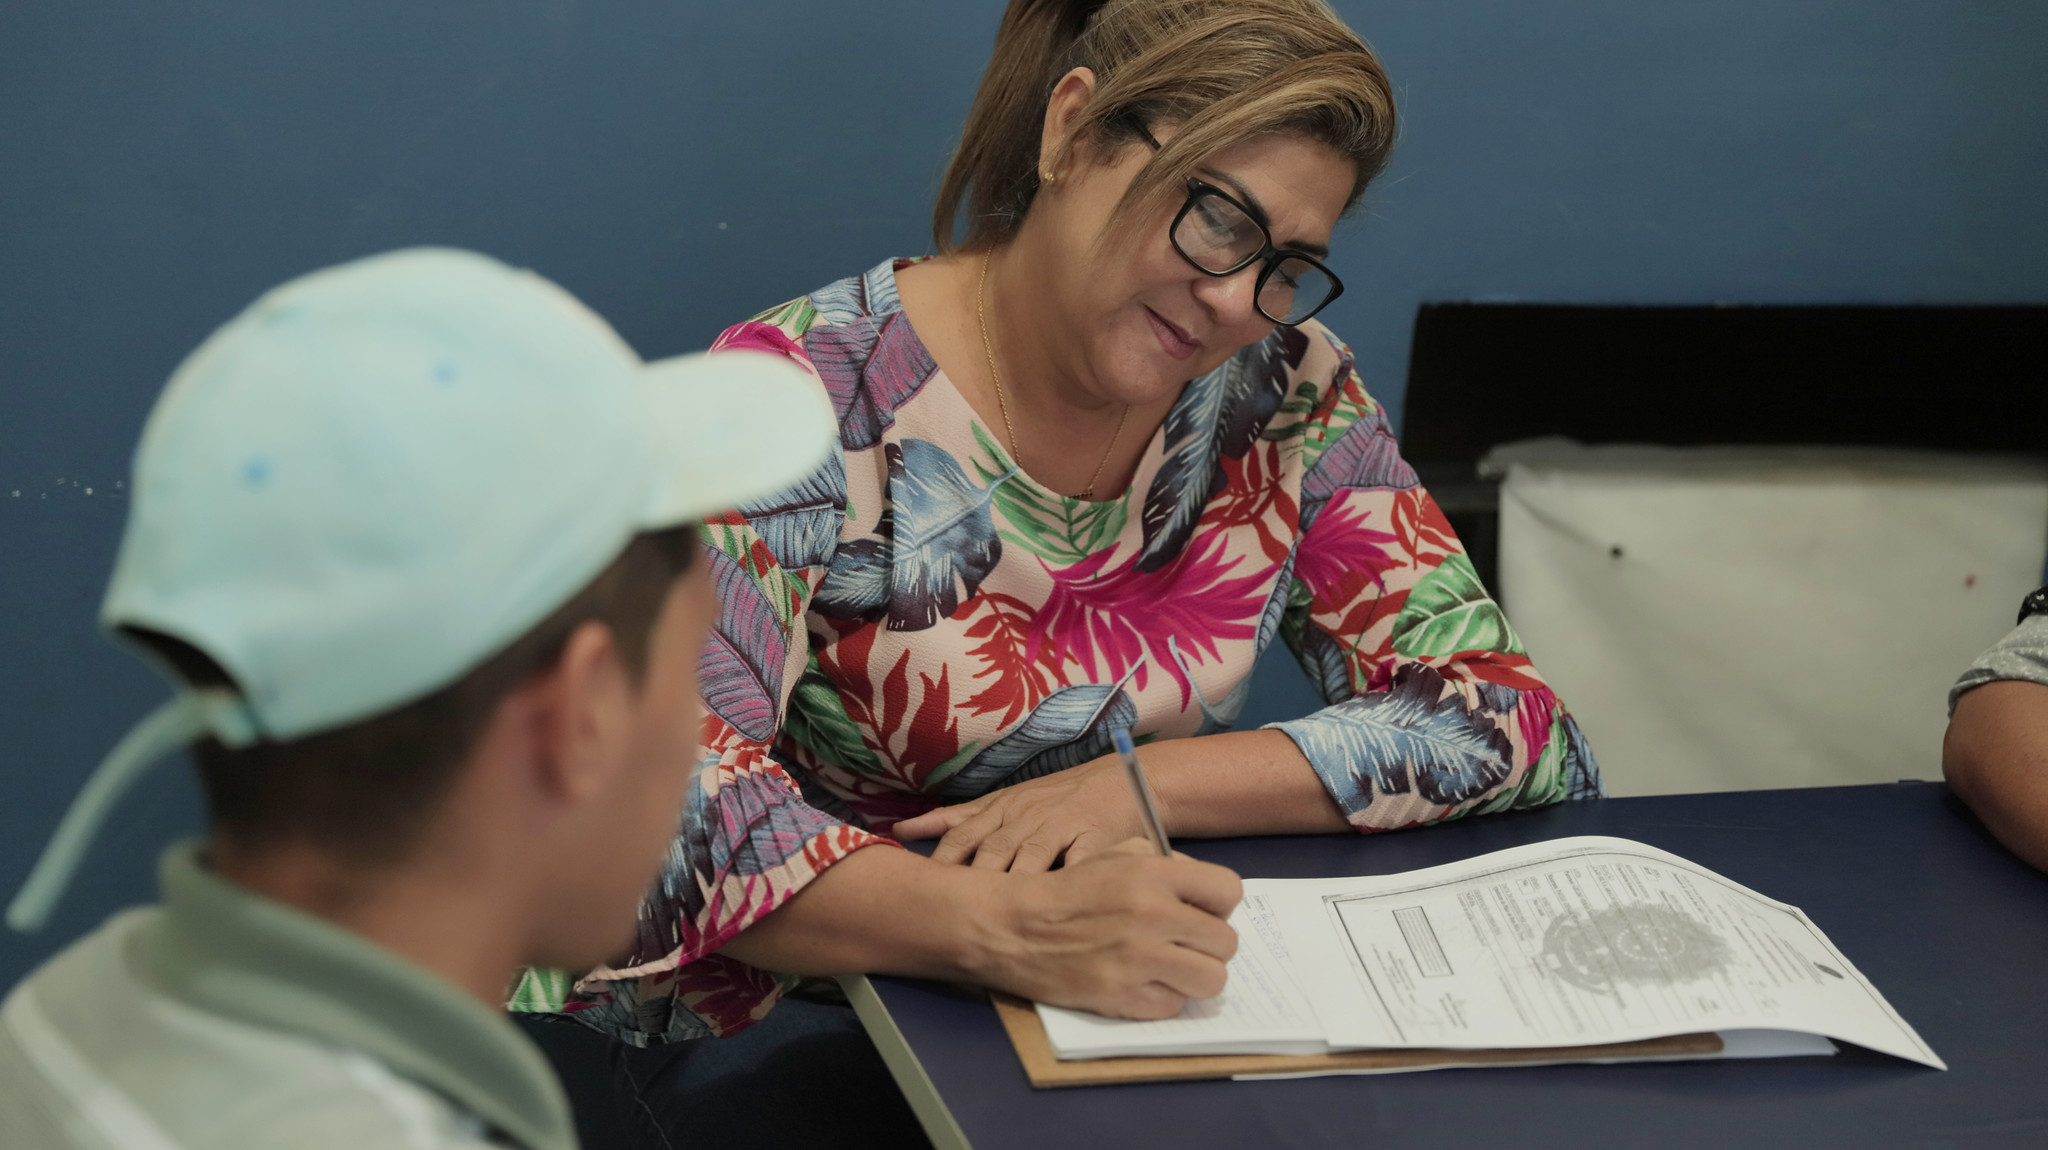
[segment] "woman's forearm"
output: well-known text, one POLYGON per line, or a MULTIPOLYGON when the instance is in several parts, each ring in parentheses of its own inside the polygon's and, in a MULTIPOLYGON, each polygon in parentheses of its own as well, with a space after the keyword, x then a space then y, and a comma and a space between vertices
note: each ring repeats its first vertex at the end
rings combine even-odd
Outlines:
POLYGON ((2048 871, 2048 685, 2009 680, 1989 683, 1966 692, 1958 702, 1944 741, 1943 768, 1949 784, 2003 844, 2036 867, 2048 871))
POLYGON ((998 876, 942 866, 904 850, 875 845, 857 851, 832 866, 789 901, 722 947, 721 952, 764 969, 813 976, 866 972, 973 981, 985 969, 994 901, 986 885, 998 876))
POLYGON ((1348 822, 1320 778, 1292 740, 1279 730, 1254 730, 1156 742, 1142 749, 1141 758, 1171 834, 1194 838, 1233 835, 1324 833, 1347 830, 1348 822))
POLYGON ((1043 1002, 1125 1017, 1160 1018, 1175 1014, 1188 998, 1220 994, 1238 937, 1226 920, 1242 894, 1238 877, 1221 867, 1182 857, 1162 858, 1133 844, 1053 873, 1019 874, 946 866, 906 851, 877 846, 861 849, 832 866, 787 902, 726 944, 721 953, 767 969, 799 974, 890 973, 971 981, 1043 1002))
MULTIPOLYGON (((1157 741, 1140 748, 1139 755, 1170 835, 1191 838, 1262 834, 1330 833, 1350 826, 1318 775, 1287 734, 1274 729, 1157 741)), ((1064 858, 1069 865, 1143 834, 1137 807, 1116 756, 1111 755, 1004 789, 958 806, 943 807, 896 824, 895 834, 906 839, 942 837, 932 858, 950 864, 969 860, 979 869, 1042 871, 1064 858)))

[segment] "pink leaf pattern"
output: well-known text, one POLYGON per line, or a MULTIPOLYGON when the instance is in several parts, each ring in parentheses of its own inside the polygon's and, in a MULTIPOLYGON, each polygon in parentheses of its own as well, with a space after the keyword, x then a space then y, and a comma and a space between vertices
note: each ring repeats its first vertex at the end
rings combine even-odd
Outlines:
POLYGON ((1347 502, 1318 519, 1309 530, 1293 575, 1318 602, 1330 604, 1357 602, 1367 582, 1380 591, 1386 590, 1386 574, 1401 564, 1397 552, 1390 552, 1387 545, 1399 543, 1395 534, 1367 526, 1368 508, 1347 502))
POLYGON ((1062 570, 1047 569, 1055 586, 1034 621, 1026 653, 1028 659, 1050 649, 1079 664, 1087 677, 1116 679, 1136 666, 1136 687, 1146 687, 1149 667, 1138 666, 1144 656, 1177 681, 1184 709, 1191 704, 1192 682, 1168 649, 1171 640, 1179 638, 1182 651, 1218 659, 1218 641, 1251 639, 1279 565, 1261 562, 1244 575, 1231 574, 1251 557, 1223 558, 1227 551, 1224 534, 1197 535, 1170 563, 1154 572, 1139 570, 1137 552, 1105 572, 1114 552, 1106 551, 1062 570))
POLYGON ((803 356, 801 345, 780 328, 772 324, 754 321, 737 325, 721 334, 712 346, 711 351, 736 350, 766 351, 801 360, 803 356))

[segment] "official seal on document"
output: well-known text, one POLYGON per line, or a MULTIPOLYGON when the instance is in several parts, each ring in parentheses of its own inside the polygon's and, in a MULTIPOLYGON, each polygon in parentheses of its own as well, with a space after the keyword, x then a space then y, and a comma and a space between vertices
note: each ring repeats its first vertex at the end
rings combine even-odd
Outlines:
POLYGON ((1541 959, 1561 978, 1589 991, 1610 992, 1621 982, 1668 986, 1706 978, 1725 967, 1732 957, 1727 943, 1688 915, 1664 906, 1637 906, 1607 908, 1559 918, 1546 929, 1541 959))

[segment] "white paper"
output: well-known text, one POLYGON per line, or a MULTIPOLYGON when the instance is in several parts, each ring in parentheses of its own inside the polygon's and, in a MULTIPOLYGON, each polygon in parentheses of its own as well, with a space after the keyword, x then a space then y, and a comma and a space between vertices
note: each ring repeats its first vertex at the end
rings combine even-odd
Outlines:
POLYGON ((1580 836, 1515 848, 1446 866, 1390 876, 1254 883, 1286 936, 1292 963, 1333 1048, 1434 1047, 1485 1049, 1614 1043, 1700 1031, 1789 1030, 1838 1038, 1926 1065, 1946 1066, 1805 915, 1667 852, 1623 839, 1580 836))
POLYGON ((1772 1030, 1732 1030, 1720 1032, 1724 1047, 1719 1052, 1605 1057, 1567 1057, 1506 1063, 1492 1062, 1435 1062, 1427 1065, 1329 1069, 1233 1075, 1233 1081, 1253 1081, 1332 1076, 1395 1074, 1458 1068, 1490 1069, 1507 1067, 1685 1061, 1820 1056, 1832 1056, 1838 1050, 1828 1038, 1799 1032, 1772 1030))
POLYGON ((1160 1021, 1115 1020, 1082 1011, 1040 1005, 1036 1008, 1057 1057, 1067 1060, 1142 1055, 1201 1054, 1311 1054, 1327 1052, 1323 1029, 1288 964, 1285 941, 1264 894, 1249 892, 1229 920, 1240 936, 1239 950, 1228 965, 1228 983, 1223 994, 1209 1000, 1190 1000, 1178 1016, 1160 1021))

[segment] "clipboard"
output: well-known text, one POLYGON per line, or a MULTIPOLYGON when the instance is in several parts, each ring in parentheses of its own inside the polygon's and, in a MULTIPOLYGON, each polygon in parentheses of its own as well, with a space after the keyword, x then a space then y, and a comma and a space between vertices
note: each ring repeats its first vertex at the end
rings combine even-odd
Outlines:
POLYGON ((1715 1056, 1724 1049, 1720 1035, 1711 1032, 1678 1035, 1631 1042, 1563 1047, 1507 1049, 1415 1049, 1352 1051, 1315 1055, 1217 1055, 1109 1058, 1063 1061, 1057 1059, 1032 1002, 993 991, 991 999, 1033 1088, 1161 1082, 1295 1074, 1386 1072, 1453 1067, 1616 1060, 1647 1060, 1715 1056))

